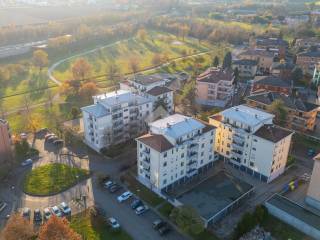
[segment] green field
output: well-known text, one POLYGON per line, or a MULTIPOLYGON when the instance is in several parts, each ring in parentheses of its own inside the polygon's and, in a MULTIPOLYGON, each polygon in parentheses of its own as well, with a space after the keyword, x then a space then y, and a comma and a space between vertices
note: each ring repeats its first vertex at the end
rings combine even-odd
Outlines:
POLYGON ((54 163, 56 164, 50 164, 38 167, 32 170, 26 177, 24 183, 24 192, 35 195, 39 195, 43 196, 52 195, 60 192, 66 190, 71 187, 79 181, 83 180, 89 176, 89 171, 83 169, 67 166, 69 165, 54 163))

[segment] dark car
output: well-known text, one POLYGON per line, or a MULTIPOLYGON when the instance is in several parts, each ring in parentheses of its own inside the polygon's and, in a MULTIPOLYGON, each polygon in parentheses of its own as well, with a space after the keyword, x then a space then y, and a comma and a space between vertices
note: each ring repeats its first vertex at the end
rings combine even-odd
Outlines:
POLYGON ((109 192, 112 193, 114 193, 121 189, 121 186, 117 184, 112 185, 109 189, 109 192))
POLYGON ((160 219, 158 219, 154 221, 152 225, 155 230, 157 230, 165 225, 166 223, 160 219))
POLYGON ((31 212, 30 208, 27 208, 27 207, 23 209, 22 212, 22 217, 27 220, 30 220, 30 214, 31 216, 30 212, 31 212))
POLYGON ((35 209, 34 212, 34 222, 37 224, 41 224, 42 222, 42 215, 40 209, 35 209))
POLYGON ((134 209, 138 208, 138 207, 143 205, 143 202, 139 199, 135 198, 132 202, 131 204, 131 208, 134 209))
POLYGON ((166 223, 158 229, 158 231, 161 236, 165 235, 171 231, 171 229, 167 223, 166 223))

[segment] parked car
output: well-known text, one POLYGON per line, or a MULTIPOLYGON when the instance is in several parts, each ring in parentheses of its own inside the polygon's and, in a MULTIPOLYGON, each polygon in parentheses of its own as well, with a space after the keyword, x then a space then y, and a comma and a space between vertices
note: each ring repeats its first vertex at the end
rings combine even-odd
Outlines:
POLYGON ((54 135, 50 137, 46 140, 49 142, 53 142, 59 139, 56 135, 54 135))
POLYGON ((115 218, 111 217, 112 218, 108 218, 107 222, 109 226, 113 229, 119 229, 120 228, 120 224, 118 222, 115 218))
POLYGON ((166 223, 158 229, 158 231, 161 236, 165 235, 171 231, 171 230, 170 226, 166 223))
POLYGON ((108 189, 115 184, 114 182, 110 180, 111 181, 108 181, 104 183, 104 187, 108 189))
POLYGON ((142 201, 139 199, 135 198, 132 202, 131 204, 131 208, 134 209, 138 208, 139 206, 143 205, 142 201))
POLYGON ((45 208, 43 212, 44 212, 44 216, 45 220, 49 220, 52 215, 50 209, 49 208, 45 208))
POLYGON ((159 219, 155 220, 152 224, 153 228, 156 230, 157 230, 166 224, 167 223, 161 220, 162 219, 159 219))
POLYGON ((150 209, 146 206, 144 205, 140 205, 142 206, 139 206, 136 208, 135 213, 138 215, 140 215, 144 213, 150 209))
POLYGON ((22 217, 28 220, 30 220, 31 211, 30 208, 25 207, 22 211, 22 217))
POLYGON ((68 206, 69 205, 64 202, 62 202, 59 207, 60 207, 61 210, 64 215, 71 215, 71 208, 68 206))
POLYGON ((60 209, 56 206, 52 207, 51 210, 52 214, 56 215, 58 217, 62 217, 62 213, 60 209))
POLYGON ((125 201, 129 199, 129 198, 133 196, 133 194, 129 191, 127 191, 125 192, 119 196, 117 198, 118 202, 120 202, 120 203, 125 201))
POLYGON ((60 139, 53 141, 53 144, 57 146, 59 145, 63 145, 64 143, 64 141, 60 139))
POLYGON ((41 224, 42 222, 42 215, 40 209, 35 209, 34 212, 34 217, 33 219, 36 224, 41 224))
POLYGON ((53 133, 47 133, 45 136, 45 140, 49 140, 47 139, 53 136, 55 136, 55 134, 53 133))
POLYGON ((116 184, 112 185, 109 189, 109 192, 112 193, 114 193, 118 191, 123 187, 119 186, 121 185, 116 184))
POLYGON ((7 203, 0 201, 0 213, 7 207, 7 203))
POLYGON ((316 152, 315 151, 314 149, 310 148, 309 150, 308 148, 308 153, 307 153, 309 157, 310 157, 314 156, 316 152))
POLYGON ((33 164, 33 160, 32 159, 28 159, 26 160, 21 163, 22 168, 23 167, 28 166, 33 164))

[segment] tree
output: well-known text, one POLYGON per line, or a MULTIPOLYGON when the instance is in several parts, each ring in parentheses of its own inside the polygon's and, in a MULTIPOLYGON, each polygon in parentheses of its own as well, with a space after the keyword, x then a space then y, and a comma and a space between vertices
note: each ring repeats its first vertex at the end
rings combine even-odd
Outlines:
POLYGON ((234 70, 234 80, 233 84, 236 86, 237 86, 239 79, 239 70, 240 69, 236 68, 234 70))
POLYGON ((291 77, 291 78, 295 84, 302 80, 303 76, 303 71, 300 67, 296 67, 292 70, 291 77))
POLYGON ((284 103, 282 100, 278 100, 278 98, 276 101, 275 99, 269 107, 269 111, 273 113, 275 116, 275 122, 279 124, 284 125, 286 123, 287 113, 287 109, 286 111, 284 103))
POLYGON ((71 109, 71 114, 73 118, 74 119, 75 119, 79 116, 80 112, 79 108, 73 106, 71 109))
POLYGON ((184 24, 185 25, 180 26, 179 30, 179 34, 182 38, 183 42, 185 39, 185 38, 188 34, 188 33, 190 30, 188 26, 184 24))
POLYGON ((231 52, 227 52, 224 58, 223 63, 223 69, 231 68, 232 64, 232 56, 231 52))
POLYGON ((27 118, 27 126, 28 130, 30 130, 34 135, 40 127, 41 125, 41 117, 37 115, 32 115, 27 118))
POLYGON ((219 65, 219 57, 217 56, 215 56, 212 63, 213 67, 218 67, 219 65))
POLYGON ((156 66, 161 64, 162 60, 162 58, 160 54, 159 53, 155 53, 152 59, 152 64, 156 66))
POLYGON ((81 236, 73 230, 70 227, 69 223, 66 218, 61 219, 53 215, 48 221, 48 222, 43 225, 40 229, 39 231, 38 240, 81 240, 81 236))
POLYGON ((129 66, 132 71, 134 74, 138 71, 139 67, 139 59, 136 57, 131 57, 129 60, 129 66))
POLYGON ((97 94, 98 90, 96 83, 92 82, 86 82, 88 83, 83 83, 79 91, 79 95, 85 99, 85 101, 87 101, 91 99, 92 97, 93 96, 97 94))
POLYGON ((112 85, 115 87, 115 91, 117 89, 117 85, 120 80, 121 73, 120 70, 117 65, 116 65, 112 63, 107 66, 107 79, 111 81, 112 85))
POLYGON ((90 72, 92 68, 90 64, 83 58, 79 58, 81 59, 76 60, 72 67, 72 71, 74 80, 82 80, 82 81, 89 76, 90 72))
POLYGON ((197 234, 201 233, 204 229, 203 222, 198 214, 193 208, 187 206, 183 206, 178 208, 174 208, 170 215, 170 218, 184 231, 193 234, 197 234))
POLYGON ((7 67, 4 67, 0 68, 0 83, 5 84, 10 80, 11 75, 9 69, 7 67))
POLYGON ((39 72, 41 72, 42 68, 43 68, 48 65, 48 55, 45 51, 41 50, 37 50, 33 52, 33 62, 36 67, 39 67, 39 72))
POLYGON ((9 240, 30 240, 35 239, 36 235, 33 229, 33 227, 30 223, 30 221, 25 220, 21 215, 17 214, 11 216, 2 232, 1 231, 1 235, 0 239, 9 240))
POLYGON ((147 38, 147 33, 145 29, 143 28, 142 28, 138 30, 137 35, 140 40, 145 41, 147 38))

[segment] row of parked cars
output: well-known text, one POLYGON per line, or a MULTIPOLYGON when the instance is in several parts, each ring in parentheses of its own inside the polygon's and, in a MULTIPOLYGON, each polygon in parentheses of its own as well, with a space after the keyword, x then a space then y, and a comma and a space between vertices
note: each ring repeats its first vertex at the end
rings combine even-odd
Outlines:
MULTIPOLYGON (((40 209, 36 209, 34 210, 33 219, 34 223, 38 225, 41 225, 43 221, 45 221, 49 220, 52 215, 54 215, 58 217, 66 217, 71 216, 71 209, 68 205, 67 203, 63 202, 58 206, 56 206, 45 208, 42 213, 40 209)), ((27 208, 27 207, 23 209, 21 214, 23 218, 27 219, 29 222, 31 219, 31 212, 30 208, 27 208)))
MULTIPOLYGON (((135 196, 130 191, 126 191, 117 197, 117 202, 122 203, 128 201, 132 199, 130 206, 135 212, 137 215, 141 215, 150 209, 149 208, 149 207, 143 203, 140 199, 135 196)), ((160 219, 157 219, 157 220, 153 222, 153 228, 158 231, 160 235, 164 235, 171 231, 170 225, 160 219)), ((109 190, 110 193, 114 193, 123 188, 120 185, 113 181, 110 180, 104 183, 104 187, 109 190)), ((120 228, 120 224, 118 222, 115 218, 109 218, 108 220, 108 224, 114 229, 120 228)))

